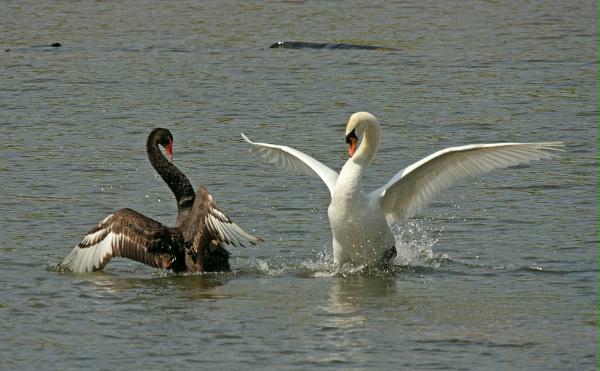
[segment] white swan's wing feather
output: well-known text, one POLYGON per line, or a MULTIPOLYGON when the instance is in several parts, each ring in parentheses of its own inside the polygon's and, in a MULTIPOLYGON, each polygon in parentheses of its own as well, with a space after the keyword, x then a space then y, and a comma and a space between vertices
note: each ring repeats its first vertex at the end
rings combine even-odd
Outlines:
POLYGON ((242 132, 242 138, 252 145, 251 149, 253 153, 258 153, 270 163, 275 164, 280 167, 293 170, 299 173, 307 175, 320 177, 324 182, 332 195, 333 189, 338 177, 338 173, 312 157, 302 152, 287 146, 276 145, 272 144, 251 142, 242 132))
POLYGON ((444 149, 432 154, 400 171, 385 185, 372 193, 371 197, 379 202, 389 223, 402 222, 413 216, 423 209, 441 192, 456 182, 465 178, 481 175, 496 169, 523 164, 534 160, 547 159, 555 156, 557 151, 561 151, 563 146, 562 142, 545 142, 543 143, 512 143, 476 144, 444 149))

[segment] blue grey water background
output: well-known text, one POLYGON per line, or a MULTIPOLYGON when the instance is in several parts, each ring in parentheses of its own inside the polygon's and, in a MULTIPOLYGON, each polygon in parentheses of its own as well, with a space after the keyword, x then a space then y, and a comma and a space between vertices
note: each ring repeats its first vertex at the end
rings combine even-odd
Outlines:
POLYGON ((598 1, 301 2, 91 1, 8 1, 0 3, 0 215, 0 370, 139 370, 190 369, 243 370, 598 370, 598 1), (420 217, 396 229, 400 249, 395 269, 379 275, 335 270, 331 265, 330 235, 326 213, 329 195, 320 181, 273 168, 251 154, 238 135, 242 131, 254 140, 293 145, 338 170, 345 162, 344 124, 351 113, 364 109, 378 116, 383 126, 382 148, 365 181, 368 189, 379 187, 398 170, 438 149, 467 143, 509 141, 564 141, 567 149, 560 158, 501 171, 457 185, 443 194, 420 217), (129 207, 165 223, 173 223, 176 210, 172 195, 147 161, 144 147, 147 133, 156 126, 168 127, 175 136, 175 162, 196 186, 204 183, 237 223, 268 241, 259 247, 231 248, 233 273, 202 276, 167 274, 130 261, 114 260, 103 273, 76 276, 53 269, 91 226, 119 207, 129 207), (395 51, 276 50, 267 47, 278 40, 372 44, 399 49, 395 51), (60 49, 43 46, 60 41, 60 49))

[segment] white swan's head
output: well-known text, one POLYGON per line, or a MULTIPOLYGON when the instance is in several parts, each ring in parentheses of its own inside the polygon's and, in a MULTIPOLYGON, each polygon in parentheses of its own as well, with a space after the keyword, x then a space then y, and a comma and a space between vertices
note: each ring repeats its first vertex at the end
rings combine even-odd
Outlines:
MULTIPOLYGON (((367 129, 376 131, 375 135, 376 145, 378 147, 380 130, 378 122, 375 116, 367 112, 355 112, 350 118, 346 127, 346 143, 348 143, 348 148, 349 156, 352 157, 356 152, 359 139, 363 137, 367 129)), ((367 145, 365 143, 360 146, 367 145)))

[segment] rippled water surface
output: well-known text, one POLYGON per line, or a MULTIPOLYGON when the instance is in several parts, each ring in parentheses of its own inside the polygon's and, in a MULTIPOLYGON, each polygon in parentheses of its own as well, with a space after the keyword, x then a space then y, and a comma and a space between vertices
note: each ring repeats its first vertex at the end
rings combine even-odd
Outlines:
POLYGON ((367 370, 590 370, 598 368, 598 5, 597 1, 335 2, 183 2, 134 1, 6 1, 1 4, 0 41, 0 207, 3 228, 0 237, 0 368, 10 370, 162 370, 166 369, 367 370), (435 151, 450 146, 478 142, 563 140, 567 147, 561 158, 513 168, 461 183, 444 193, 419 218, 396 228, 399 250, 396 267, 387 272, 337 271, 331 264, 331 245, 326 213, 329 195, 320 181, 273 168, 251 154, 238 135, 243 131, 254 140, 293 145, 339 170, 345 160, 344 125, 351 112, 369 110, 382 121, 382 148, 365 181, 368 189, 379 187, 398 170, 435 151), (117 208, 130 207, 165 223, 173 223, 176 209, 172 194, 147 162, 144 146, 147 133, 156 126, 169 127, 175 138, 175 162, 196 186, 204 183, 237 223, 268 240, 259 247, 232 248, 234 273, 201 276, 170 274, 117 258, 101 273, 77 276, 52 269, 92 225, 117 208), (271 43, 281 40, 369 44, 398 49, 394 51, 268 49, 271 43), (60 41, 60 49, 45 46, 60 41))

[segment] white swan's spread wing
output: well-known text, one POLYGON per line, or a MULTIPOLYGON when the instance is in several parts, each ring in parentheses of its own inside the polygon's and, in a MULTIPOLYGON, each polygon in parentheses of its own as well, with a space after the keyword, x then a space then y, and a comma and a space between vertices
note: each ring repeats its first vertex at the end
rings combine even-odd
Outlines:
POLYGON ((123 257, 138 261, 157 268, 169 268, 175 256, 170 253, 173 243, 169 228, 158 222, 130 209, 121 209, 107 217, 89 231, 73 250, 59 265, 75 273, 85 273, 100 270, 114 257, 123 257))
POLYGON ((312 157, 302 152, 287 146, 276 145, 264 143, 257 143, 250 141, 242 132, 242 136, 248 143, 252 145, 251 150, 265 158, 269 162, 283 168, 294 170, 302 174, 313 176, 317 176, 321 178, 327 186, 332 195, 333 189, 338 177, 338 173, 312 157))
POLYGON ((544 143, 512 143, 478 144, 448 148, 437 152, 409 166, 398 173, 385 185, 372 193, 371 197, 378 199, 389 223, 405 221, 423 209, 442 191, 461 179, 480 175, 496 169, 512 166, 529 162, 533 160, 546 159, 553 157, 563 146, 561 142, 546 142, 544 143))

